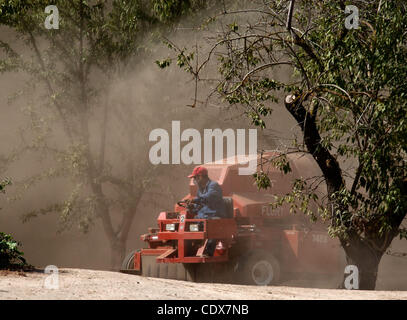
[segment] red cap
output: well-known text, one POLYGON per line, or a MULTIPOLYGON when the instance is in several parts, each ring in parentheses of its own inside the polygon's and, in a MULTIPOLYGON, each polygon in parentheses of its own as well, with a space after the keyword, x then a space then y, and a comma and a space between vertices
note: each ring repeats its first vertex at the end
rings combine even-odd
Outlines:
POLYGON ((195 167, 191 175, 188 176, 188 178, 192 178, 198 175, 206 175, 207 177, 208 173, 208 172, 206 168, 201 166, 197 166, 199 167, 195 167))

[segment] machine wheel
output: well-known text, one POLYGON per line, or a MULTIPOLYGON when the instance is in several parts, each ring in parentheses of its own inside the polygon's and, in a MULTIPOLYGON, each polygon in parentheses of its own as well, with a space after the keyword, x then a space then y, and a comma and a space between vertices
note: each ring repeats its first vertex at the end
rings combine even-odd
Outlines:
POLYGON ((273 285, 278 283, 280 278, 280 268, 279 264, 277 260, 274 256, 269 253, 265 251, 257 251, 249 256, 248 260, 245 263, 243 269, 243 278, 245 283, 249 284, 262 286, 273 285))
POLYGON ((141 263, 142 261, 141 274, 142 276, 160 278, 172 279, 186 281, 195 281, 195 267, 193 264, 171 263, 156 263, 156 256, 142 256, 141 263))
POLYGON ((134 257, 135 253, 136 252, 132 251, 124 258, 122 265, 122 270, 130 270, 134 269, 134 257))

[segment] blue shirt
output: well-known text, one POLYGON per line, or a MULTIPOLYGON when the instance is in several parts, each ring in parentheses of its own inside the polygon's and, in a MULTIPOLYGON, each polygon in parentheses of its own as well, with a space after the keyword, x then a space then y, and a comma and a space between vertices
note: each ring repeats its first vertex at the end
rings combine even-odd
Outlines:
POLYGON ((197 197, 193 201, 203 205, 198 212, 198 218, 207 219, 213 217, 223 217, 225 212, 223 198, 223 193, 221 188, 217 182, 209 180, 207 184, 203 190, 198 187, 197 197))

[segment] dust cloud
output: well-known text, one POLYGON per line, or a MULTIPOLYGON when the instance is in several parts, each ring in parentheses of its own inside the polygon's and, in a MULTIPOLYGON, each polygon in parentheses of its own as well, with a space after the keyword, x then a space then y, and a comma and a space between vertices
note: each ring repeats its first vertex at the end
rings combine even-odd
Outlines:
MULTIPOLYGON (((202 132, 203 128, 250 128, 248 119, 241 115, 241 110, 225 107, 224 103, 215 99, 209 105, 199 104, 195 109, 188 107, 193 100, 194 83, 184 72, 175 67, 161 71, 153 62, 168 55, 168 51, 160 45, 156 45, 150 56, 144 56, 124 78, 114 80, 109 87, 109 92, 103 97, 110 106, 108 117, 107 153, 106 158, 114 172, 123 174, 123 163, 116 145, 126 140, 116 113, 122 113, 129 121, 128 125, 132 126, 137 138, 131 148, 135 148, 135 161, 142 163, 148 161, 148 150, 154 143, 147 141, 150 131, 157 128, 162 128, 170 132, 171 120, 181 120, 181 129, 196 128, 202 132)), ((38 267, 53 265, 60 267, 69 267, 108 270, 110 258, 109 244, 100 221, 97 218, 87 234, 83 234, 76 225, 60 234, 56 232, 60 225, 60 217, 55 213, 41 215, 24 224, 20 221, 22 215, 36 208, 40 208, 52 203, 63 201, 68 197, 73 185, 68 179, 44 180, 34 187, 24 191, 20 201, 5 201, 6 197, 13 198, 17 195, 19 181, 52 165, 50 161, 29 153, 29 155, 19 158, 2 173, 0 177, 11 177, 16 184, 7 188, 7 195, 1 195, 0 230, 11 234, 22 243, 22 249, 28 262, 38 267)), ((136 216, 132 223, 127 243, 127 251, 145 246, 140 239, 140 235, 147 232, 147 228, 156 226, 156 219, 160 211, 172 210, 174 203, 188 193, 188 176, 194 165, 165 165, 154 179, 154 183, 144 192, 137 208, 136 216)), ((21 110, 29 103, 30 97, 25 97, 9 105, 8 98, 22 87, 26 79, 23 74, 0 74, 0 144, 1 156, 12 153, 13 149, 21 144, 21 128, 27 128, 27 118, 21 110)), ((259 134, 258 148, 270 149, 287 144, 299 131, 295 122, 280 104, 276 105, 272 116, 267 122, 267 129, 259 134)), ((382 261, 376 289, 407 290, 407 259, 385 256, 382 261)), ((92 142, 97 148, 101 115, 97 113, 91 127, 91 133, 96 137, 92 142)), ((194 43, 196 36, 187 34, 183 31, 181 35, 173 35, 172 39, 186 43, 194 43)), ((198 100, 203 101, 213 88, 209 85, 200 85, 198 100)), ((407 243, 394 239, 392 247, 395 251, 407 251, 407 243)), ((321 278, 306 282, 304 286, 319 287, 326 286, 321 278)), ((0 37, 8 41, 13 37, 7 30, 0 29, 0 37)), ((113 220, 118 219, 120 207, 116 207, 117 215, 113 215, 113 220)), ((297 281, 292 284, 301 286, 301 281, 297 281)))
MULTIPOLYGON (((181 120, 181 130, 195 128, 201 131, 205 128, 247 128, 246 118, 236 116, 236 112, 212 106, 201 106, 194 109, 186 106, 192 104, 194 84, 184 72, 175 67, 163 71, 158 68, 155 61, 168 55, 168 51, 161 43, 151 50, 151 56, 140 57, 140 63, 135 64, 130 72, 120 79, 115 79, 108 88, 109 93, 103 93, 99 103, 109 103, 106 159, 115 175, 123 174, 123 160, 120 155, 120 143, 128 141, 122 129, 123 123, 129 125, 137 138, 129 148, 135 148, 135 163, 145 163, 149 161, 148 156, 149 149, 154 143, 149 141, 149 134, 153 129, 162 128, 171 133, 171 120, 181 120), (120 115, 126 117, 127 122, 118 119, 120 115)), ((53 166, 51 159, 29 152, 15 160, 7 169, 1 172, 1 176, 13 178, 13 185, 7 188, 7 192, 1 199, 0 223, 2 232, 10 233, 21 242, 27 261, 38 267, 44 267, 51 264, 61 267, 75 267, 97 269, 110 269, 109 245, 100 222, 97 218, 87 234, 83 234, 75 224, 69 229, 57 234, 60 224, 60 218, 57 213, 50 213, 36 217, 23 224, 20 217, 35 209, 39 209, 51 204, 65 201, 74 186, 70 180, 61 178, 41 181, 33 187, 26 189, 22 187, 22 181, 31 176, 53 166), (5 201, 18 196, 22 198, 17 201, 5 201)), ((187 194, 189 180, 186 178, 194 166, 182 165, 166 165, 155 179, 151 186, 143 195, 138 207, 127 243, 127 251, 144 246, 139 236, 147 231, 147 227, 156 225, 156 218, 160 211, 172 209, 175 202, 187 194)), ((23 109, 33 101, 42 95, 42 91, 36 91, 30 96, 23 96, 12 103, 8 103, 10 96, 22 89, 28 79, 21 73, 11 73, 0 76, 1 135, 0 144, 1 155, 8 156, 21 144, 22 130, 29 127, 29 119, 23 109)), ((102 118, 99 108, 90 124, 91 136, 91 148, 96 149, 100 142, 100 125, 102 118)), ((66 143, 57 122, 53 123, 55 135, 52 142, 57 145, 66 143)), ((1 28, 0 37, 6 41, 13 40, 13 35, 7 30, 1 28)), ((119 206, 111 217, 116 223, 119 218, 119 206)), ((204 101, 206 93, 203 88, 200 92, 200 99, 204 101)), ((188 41, 183 31, 182 41, 188 41)), ((115 193, 107 188, 107 192, 115 193)))

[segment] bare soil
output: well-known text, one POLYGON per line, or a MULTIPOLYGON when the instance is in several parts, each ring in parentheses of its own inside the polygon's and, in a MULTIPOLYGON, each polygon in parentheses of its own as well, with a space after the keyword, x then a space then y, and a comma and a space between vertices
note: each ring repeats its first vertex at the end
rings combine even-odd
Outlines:
POLYGON ((313 300, 338 299, 365 300, 400 299, 407 300, 407 291, 355 291, 335 289, 304 288, 308 283, 284 283, 280 286, 274 286, 262 287, 226 284, 196 283, 173 280, 151 278, 114 272, 79 269, 60 269, 58 275, 59 289, 46 288, 47 278, 51 275, 40 272, 26 272, 4 271, 0 272, 0 300, 31 299, 49 300, 62 299, 114 299, 145 299, 150 300, 171 299, 190 299, 203 300, 212 299, 273 300, 278 299, 285 300, 300 299, 313 300))

